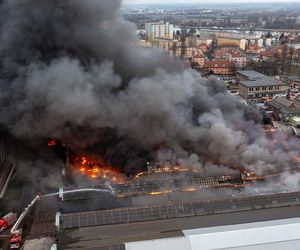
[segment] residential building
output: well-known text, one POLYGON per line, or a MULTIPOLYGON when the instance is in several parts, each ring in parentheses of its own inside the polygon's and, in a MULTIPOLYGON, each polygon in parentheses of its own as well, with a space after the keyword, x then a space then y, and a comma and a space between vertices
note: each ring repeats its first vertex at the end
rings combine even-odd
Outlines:
POLYGON ((244 39, 225 38, 223 38, 219 37, 218 39, 217 37, 217 44, 219 47, 226 46, 229 44, 233 45, 234 46, 238 47, 242 50, 245 50, 246 48, 246 40, 244 39))
POLYGON ((203 53, 207 53, 208 52, 210 48, 207 44, 208 43, 202 43, 197 46, 199 50, 200 49, 203 53))
POLYGON ((184 47, 186 46, 182 47, 180 46, 175 48, 175 55, 179 57, 182 56, 186 57, 187 58, 191 58, 198 53, 202 53, 203 52, 196 47, 184 47))
POLYGON ((199 69, 203 68, 207 59, 203 54, 199 53, 195 55, 192 58, 192 63, 195 69, 196 68, 201 68, 199 69))
POLYGON ((263 52, 263 50, 259 45, 255 44, 251 44, 247 50, 248 53, 253 54, 261 54, 259 53, 263 52))
POLYGON ((203 67, 203 71, 205 74, 224 75, 233 75, 235 70, 234 64, 232 62, 224 60, 214 60, 212 61, 206 61, 203 67))
POLYGON ((158 38, 169 39, 173 39, 174 35, 174 25, 167 22, 165 24, 162 20, 161 22, 155 23, 146 23, 145 26, 146 39, 152 41, 158 38))
POLYGON ((222 59, 227 60, 234 63, 235 67, 238 68, 242 68, 246 66, 247 64, 247 58, 240 50, 227 48, 222 48, 220 49, 215 51, 214 56, 215 59, 222 59))

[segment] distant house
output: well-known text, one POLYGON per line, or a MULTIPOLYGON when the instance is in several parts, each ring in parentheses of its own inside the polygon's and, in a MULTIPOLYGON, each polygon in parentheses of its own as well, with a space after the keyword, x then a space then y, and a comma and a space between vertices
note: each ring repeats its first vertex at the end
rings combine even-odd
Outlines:
POLYGON ((274 52, 271 50, 267 50, 265 51, 260 54, 261 58, 263 61, 267 61, 269 62, 274 61, 275 55, 274 57, 274 52))
POLYGON ((240 68, 242 68, 246 66, 247 62, 247 58, 239 49, 225 48, 221 48, 217 50, 216 50, 214 54, 214 58, 216 59, 220 59, 227 60, 234 63, 235 67, 240 68))
POLYGON ((247 71, 237 71, 237 75, 236 78, 239 83, 239 93, 243 98, 247 100, 252 99, 256 99, 264 97, 272 98, 274 96, 278 94, 287 94, 288 84, 274 77, 270 77, 255 71, 249 70, 247 71))
POLYGON ((284 97, 280 96, 276 96, 274 99, 268 102, 268 106, 269 110, 273 111, 274 116, 277 120, 281 120, 285 121, 288 120, 293 117, 300 116, 300 96, 293 100, 294 101, 288 100, 284 97))
POLYGON ((199 54, 194 55, 192 59, 192 63, 195 69, 196 68, 203 68, 207 59, 206 58, 203 54, 199 53, 199 54))
POLYGON ((208 52, 210 48, 207 44, 208 43, 202 43, 197 46, 199 50, 200 49, 203 53, 207 53, 208 52))
POLYGON ((212 61, 206 61, 203 67, 203 71, 205 74, 224 75, 233 75, 235 70, 234 64, 232 62, 224 60, 214 60, 212 61))
POLYGON ((251 44, 247 50, 248 53, 253 54, 259 54, 263 51, 262 50, 257 44, 252 44, 252 46, 251 44))

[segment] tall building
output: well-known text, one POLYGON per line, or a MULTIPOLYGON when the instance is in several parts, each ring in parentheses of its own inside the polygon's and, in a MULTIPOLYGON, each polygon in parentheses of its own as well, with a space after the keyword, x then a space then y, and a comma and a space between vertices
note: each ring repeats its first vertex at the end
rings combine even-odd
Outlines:
POLYGON ((146 39, 152 41, 158 38, 163 39, 173 39, 174 35, 173 36, 174 28, 173 24, 169 24, 168 22, 165 23, 162 21, 158 23, 147 23, 145 24, 146 34, 146 39))

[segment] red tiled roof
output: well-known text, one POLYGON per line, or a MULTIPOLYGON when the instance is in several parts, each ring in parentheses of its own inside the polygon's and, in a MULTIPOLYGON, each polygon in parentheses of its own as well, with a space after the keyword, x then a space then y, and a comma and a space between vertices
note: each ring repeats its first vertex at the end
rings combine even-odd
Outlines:
POLYGON ((236 49, 224 48, 222 48, 218 50, 215 53, 215 57, 222 57, 226 55, 226 54, 230 54, 233 58, 241 58, 246 57, 242 52, 236 49))
POLYGON ((233 67, 233 63, 229 61, 223 60, 216 60, 214 61, 208 61, 204 64, 204 68, 224 68, 233 67))

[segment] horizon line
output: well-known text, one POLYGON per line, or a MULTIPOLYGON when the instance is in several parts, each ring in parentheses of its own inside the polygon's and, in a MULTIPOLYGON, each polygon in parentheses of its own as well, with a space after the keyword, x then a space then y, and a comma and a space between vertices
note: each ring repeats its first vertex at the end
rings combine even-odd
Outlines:
POLYGON ((203 2, 184 2, 180 3, 172 1, 167 2, 163 3, 156 2, 148 3, 137 3, 123 2, 123 5, 152 5, 163 4, 161 5, 170 4, 184 5, 189 4, 200 4, 204 5, 217 4, 241 4, 239 5, 246 4, 268 4, 272 3, 281 4, 290 4, 300 3, 300 0, 292 1, 288 1, 288 2, 283 0, 277 1, 275 0, 267 2, 264 2, 260 0, 256 0, 258 1, 249 1, 245 2, 231 1, 221 2, 217 1, 203 2))

